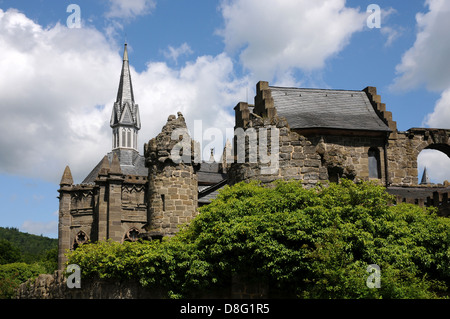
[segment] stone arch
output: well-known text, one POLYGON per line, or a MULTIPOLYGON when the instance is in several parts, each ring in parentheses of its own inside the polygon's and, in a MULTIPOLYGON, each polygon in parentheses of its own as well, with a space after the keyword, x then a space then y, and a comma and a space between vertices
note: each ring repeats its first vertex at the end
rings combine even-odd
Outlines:
POLYGON ((436 129, 418 128, 408 130, 408 137, 416 140, 417 142, 416 150, 418 155, 423 149, 432 149, 440 151, 444 153, 450 158, 450 130, 444 129, 436 129))
POLYGON ((419 151, 419 153, 423 150, 430 149, 439 151, 445 154, 450 158, 450 145, 446 144, 437 143, 435 144, 433 143, 428 145, 419 151))
MULTIPOLYGON (((433 150, 438 151, 446 155, 450 160, 450 130, 438 129, 412 129, 410 133, 416 141, 416 144, 414 158, 416 167, 419 168, 419 156, 423 150, 433 150)), ((421 178, 420 173, 418 170, 418 181, 420 184, 421 178)))

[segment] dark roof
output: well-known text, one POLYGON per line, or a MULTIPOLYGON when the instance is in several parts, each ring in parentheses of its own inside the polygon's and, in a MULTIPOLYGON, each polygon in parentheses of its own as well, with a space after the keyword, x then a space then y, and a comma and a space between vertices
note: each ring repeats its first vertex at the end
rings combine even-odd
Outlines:
POLYGON ((327 128, 372 131, 391 131, 375 112, 365 92, 361 91, 318 89, 293 88, 275 87, 271 86, 270 89, 278 115, 286 118, 290 127, 295 129, 318 128, 327 128))
POLYGON ((227 179, 224 179, 219 182, 211 186, 202 189, 198 194, 198 203, 201 205, 208 204, 214 199, 218 196, 219 191, 224 188, 227 184, 227 179))
MULTIPOLYGON (((145 158, 137 152, 133 150, 129 149, 117 149, 107 154, 108 161, 111 166, 114 152, 118 155, 121 170, 124 175, 132 175, 143 176, 148 177, 148 168, 145 167, 145 158)), ((103 159, 102 159, 83 181, 82 184, 87 184, 94 183, 97 177, 100 170, 103 159)))
POLYGON ((222 172, 221 166, 219 163, 215 162, 206 162, 204 160, 201 164, 200 168, 197 172, 198 180, 199 185, 210 185, 215 184, 225 179, 226 179, 227 175, 223 173, 222 172))

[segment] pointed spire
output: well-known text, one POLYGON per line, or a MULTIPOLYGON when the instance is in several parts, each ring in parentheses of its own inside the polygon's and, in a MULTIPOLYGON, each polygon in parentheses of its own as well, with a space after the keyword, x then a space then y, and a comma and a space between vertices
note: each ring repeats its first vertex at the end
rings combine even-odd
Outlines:
POLYGON ((127 48, 127 44, 125 41, 124 48, 123 61, 127 61, 128 63, 128 55, 127 48))
POLYGON ((140 130, 141 126, 138 104, 135 104, 128 56, 127 43, 124 43, 123 61, 119 84, 116 101, 113 106, 110 123, 110 125, 113 130, 113 149, 123 148, 132 149, 137 151, 138 130, 140 130))
POLYGON ((427 170, 425 166, 421 182, 420 184, 422 185, 431 184, 431 182, 427 174, 427 170))
POLYGON ((117 175, 121 175, 122 173, 122 171, 120 165, 119 159, 116 153, 114 151, 113 156, 112 162, 111 164, 109 173, 112 174, 117 175))
POLYGON ((127 46, 126 42, 124 46, 123 61, 122 68, 117 96, 116 103, 122 105, 126 102, 133 103, 134 105, 134 98, 130 73, 127 46))
POLYGON ((105 155, 101 163, 100 172, 99 170, 99 175, 107 175, 110 169, 109 161, 107 155, 105 155))
POLYGON ((66 185, 67 186, 73 185, 73 180, 70 168, 68 167, 70 166, 66 166, 66 167, 63 174, 60 184, 60 186, 66 185))

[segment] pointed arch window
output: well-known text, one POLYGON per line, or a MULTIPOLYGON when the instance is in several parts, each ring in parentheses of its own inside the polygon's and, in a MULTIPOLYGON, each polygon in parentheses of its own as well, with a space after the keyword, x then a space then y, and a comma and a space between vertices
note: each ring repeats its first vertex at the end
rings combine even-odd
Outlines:
POLYGON ((122 140, 121 145, 122 147, 126 147, 126 133, 125 129, 122 129, 122 140))

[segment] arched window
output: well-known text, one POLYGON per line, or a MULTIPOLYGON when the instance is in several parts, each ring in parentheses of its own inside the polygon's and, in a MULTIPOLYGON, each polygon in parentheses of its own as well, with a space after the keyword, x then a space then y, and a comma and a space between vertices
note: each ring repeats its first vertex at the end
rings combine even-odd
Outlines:
POLYGON ((370 148, 368 152, 368 156, 369 166, 368 164, 369 172, 369 178, 381 178, 380 154, 378 149, 376 148, 370 148))
POLYGON ((132 228, 125 234, 123 242, 124 241, 134 242, 137 241, 139 238, 139 230, 135 228, 132 228))
POLYGON ((88 236, 87 235, 84 231, 79 231, 75 237, 74 240, 72 247, 73 249, 74 250, 83 244, 87 243, 89 240, 88 236))
POLYGON ((121 147, 126 147, 126 133, 125 129, 122 128, 122 140, 121 147))

